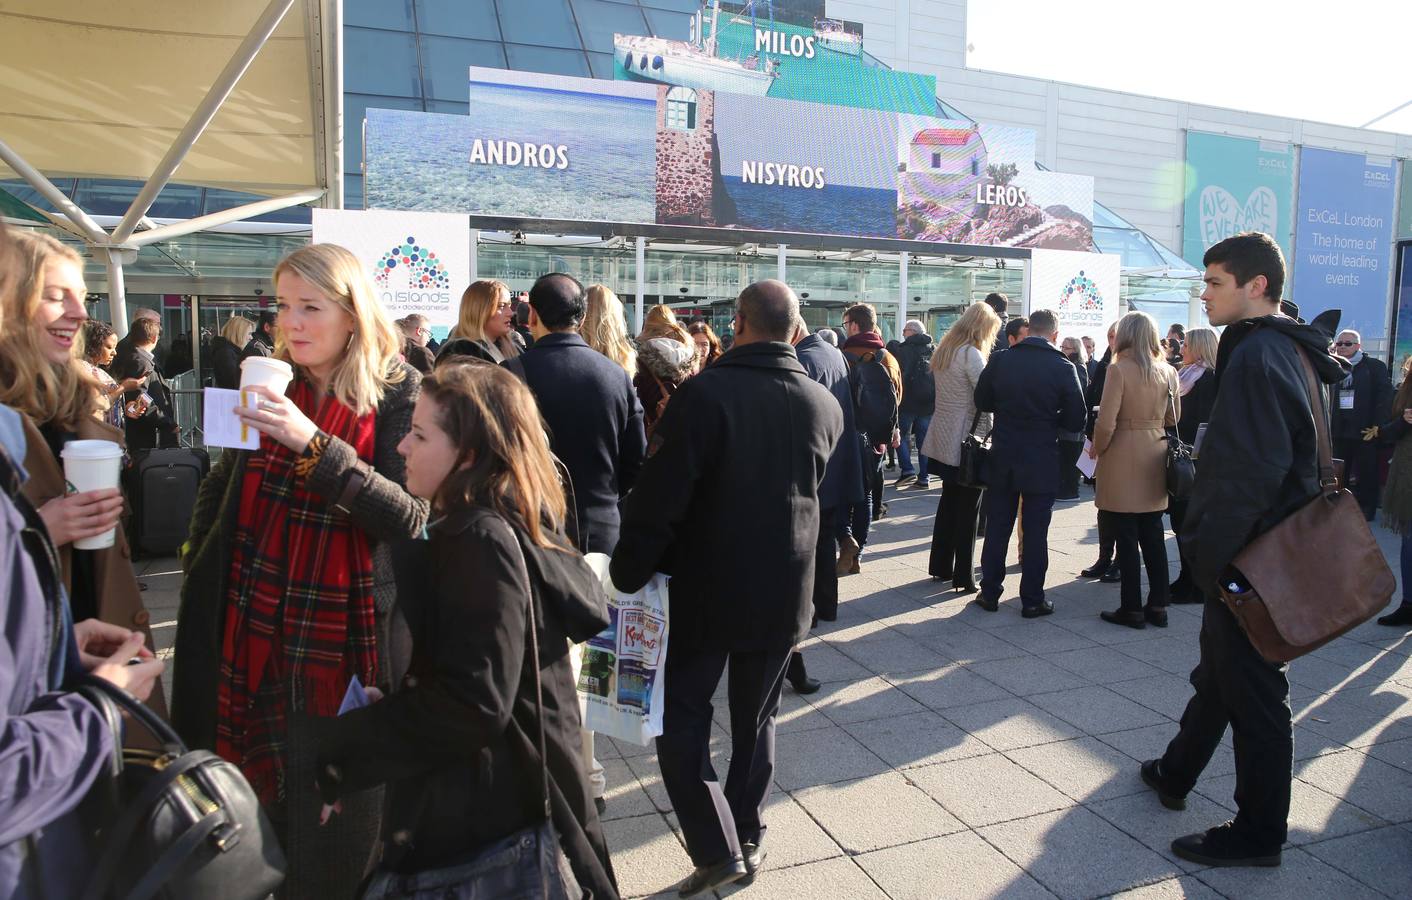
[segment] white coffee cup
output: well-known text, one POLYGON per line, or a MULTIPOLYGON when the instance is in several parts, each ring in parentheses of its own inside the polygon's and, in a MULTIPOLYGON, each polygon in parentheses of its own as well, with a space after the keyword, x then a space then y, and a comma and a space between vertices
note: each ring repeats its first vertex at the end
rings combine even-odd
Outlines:
MULTIPOLYGON (((120 445, 112 441, 102 440, 74 440, 65 444, 61 452, 66 480, 71 492, 85 492, 104 489, 114 489, 119 487, 123 451, 120 445)), ((73 545, 76 550, 94 550, 112 547, 116 540, 116 527, 102 534, 76 540, 73 545)))
POLYGON ((284 361, 268 357, 253 356, 242 360, 240 389, 256 386, 265 386, 276 394, 283 395, 293 377, 292 367, 284 361))

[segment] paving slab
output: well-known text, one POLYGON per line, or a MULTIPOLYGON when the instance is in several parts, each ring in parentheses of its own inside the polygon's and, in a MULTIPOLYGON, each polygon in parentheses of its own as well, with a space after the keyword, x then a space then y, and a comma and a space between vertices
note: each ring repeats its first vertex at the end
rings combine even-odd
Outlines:
POLYGON ((908 770, 907 777, 964 823, 973 828, 1073 806, 1074 801, 1003 755, 998 753, 908 770))
POLYGON ((764 869, 750 887, 739 889, 726 888, 720 892, 722 897, 740 896, 744 900, 751 897, 769 898, 773 900, 888 900, 888 895, 881 890, 853 859, 842 857, 786 868, 772 868, 767 857, 764 869))
POLYGON ((1405 896, 1412 890, 1412 831, 1397 827, 1387 827, 1311 844, 1304 848, 1305 852, 1346 874, 1392 897, 1405 896))
POLYGON ((925 711, 895 718, 850 724, 844 727, 849 734, 892 767, 901 770, 952 760, 984 755, 993 752, 992 748, 977 738, 963 731, 934 711, 925 711))
POLYGON ((891 769, 889 765, 839 726, 778 736, 776 740, 775 782, 788 791, 880 774, 891 769))
POLYGON ((1123 682, 1163 674, 1161 671, 1117 650, 1106 646, 1095 645, 1078 649, 1044 655, 1044 660, 1073 673, 1089 682, 1114 685, 1123 682))
POLYGON ((1078 739, 1007 751, 1006 756, 1074 800, 1087 803, 1146 791, 1131 760, 1121 752, 1093 737, 1078 739))
POLYGON ((969 667, 957 663, 939 667, 933 671, 888 677, 890 681, 906 694, 932 710, 942 710, 997 700, 1013 699, 1011 692, 978 674, 969 667))
POLYGON ((1018 698, 995 701, 946 710, 943 715, 959 727, 997 750, 1007 750, 1081 737, 1082 731, 1045 711, 1037 705, 1018 698))
MULTIPOLYGON (((1384 819, 1335 795, 1321 789, 1297 777, 1292 785, 1288 832, 1288 842, 1293 845, 1301 845, 1341 835, 1369 830, 1387 824, 1384 819)), ((1237 810, 1234 798, 1236 775, 1231 775, 1200 781, 1195 791, 1233 813, 1237 810)))
POLYGON ((1221 900, 1222 895, 1193 877, 1186 877, 1171 879, 1110 895, 1113 900, 1183 900, 1221 900))
POLYGON ((1090 804, 1088 808, 1118 829, 1183 870, 1193 872, 1206 867, 1178 858, 1171 850, 1172 841, 1179 837, 1204 831, 1230 819, 1230 812, 1202 795, 1194 792, 1188 796, 1186 809, 1182 811, 1169 810, 1162 806, 1154 793, 1143 785, 1143 792, 1090 804))
POLYGON ((1412 821, 1412 773, 1358 752, 1350 750, 1321 756, 1306 761, 1295 769, 1297 778, 1389 821, 1398 823, 1412 821))
POLYGON ((808 702, 835 724, 840 725, 886 718, 923 711, 925 707, 882 677, 874 676, 856 682, 828 684, 807 698, 808 702))
POLYGON ((604 821, 603 829, 610 851, 620 891, 624 897, 643 897, 666 891, 686 877, 692 870, 691 860, 677 835, 669 826, 665 816, 658 814, 604 821))
POLYGON ((1060 898, 1087 898, 1114 893, 1180 876, 1185 873, 1162 856, 1144 846, 1086 808, 1077 807, 1063 811, 1047 813, 978 829, 979 834, 1060 898))
POLYGON ((1033 697, 1040 694, 1088 686, 1087 680, 1036 655, 1012 659, 969 662, 966 668, 1020 697, 1033 697))
POLYGON ((877 776, 794 791, 794 798, 827 832, 844 851, 852 855, 953 833, 965 829, 965 825, 900 772, 887 772, 877 776))
POLYGON ((1048 900, 1054 896, 996 849, 971 831, 963 831, 956 834, 861 855, 854 859, 893 900, 967 900, 985 898, 1000 900, 1048 900))
POLYGON ((1167 717, 1130 700, 1103 686, 1092 685, 1045 694, 1034 699, 1034 703, 1052 714, 1089 734, 1100 734, 1160 724, 1170 721, 1167 717))
POLYGON ((1194 877, 1226 897, 1237 898, 1271 897, 1298 900, 1305 898, 1337 898, 1341 900, 1360 900, 1385 897, 1383 893, 1343 873, 1299 848, 1284 850, 1281 866, 1273 868, 1211 868, 1195 873, 1194 877))

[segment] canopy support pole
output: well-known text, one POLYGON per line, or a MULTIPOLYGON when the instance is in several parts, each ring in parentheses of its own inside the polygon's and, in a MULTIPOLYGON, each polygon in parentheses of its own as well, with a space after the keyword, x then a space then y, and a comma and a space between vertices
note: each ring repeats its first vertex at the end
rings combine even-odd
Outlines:
POLYGON ((5 163, 66 216, 77 227, 82 231, 88 240, 95 244, 103 244, 108 242, 108 236, 98 224, 47 178, 4 142, 0 140, 0 157, 5 163))
POLYGON ((128 334, 128 317, 126 303, 124 277, 124 265, 135 260, 138 252, 134 249, 125 249, 109 247, 94 247, 95 251, 103 255, 107 272, 110 315, 112 326, 120 340, 128 334))
POLYGON ((113 243, 124 243, 131 237, 141 219, 145 216, 160 192, 168 183, 194 144, 212 120, 247 69, 292 6, 295 0, 272 0, 210 88, 151 176, 141 189, 112 235, 113 243))
POLYGON ((646 288, 645 254, 646 244, 646 239, 640 236, 635 239, 635 275, 636 279, 635 320, 634 335, 642 333, 644 319, 644 296, 646 288))
POLYGON ((135 234, 125 242, 126 246, 139 247, 213 228, 317 200, 324 196, 325 189, 311 187, 298 192, 255 202, 154 228, 135 234))

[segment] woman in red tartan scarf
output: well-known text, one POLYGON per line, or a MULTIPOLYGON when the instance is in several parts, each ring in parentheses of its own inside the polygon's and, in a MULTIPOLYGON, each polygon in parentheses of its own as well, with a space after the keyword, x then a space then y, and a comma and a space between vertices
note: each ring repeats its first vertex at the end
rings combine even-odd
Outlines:
POLYGON ((296 376, 284 396, 258 386, 259 407, 237 411, 244 423, 264 434, 258 451, 226 451, 203 487, 193 516, 175 657, 174 722, 191 744, 210 747, 242 768, 278 828, 290 866, 281 897, 352 897, 370 858, 380 820, 381 792, 360 794, 340 821, 320 829, 312 759, 314 739, 326 720, 336 715, 353 678, 370 688, 387 689, 403 664, 389 647, 403 630, 394 627, 395 579, 391 573, 389 542, 419 535, 426 521, 427 505, 404 490, 405 469, 395 447, 408 430, 421 376, 400 360, 401 342, 358 259, 342 247, 317 243, 289 254, 274 270, 278 315, 276 357, 292 364, 296 376))

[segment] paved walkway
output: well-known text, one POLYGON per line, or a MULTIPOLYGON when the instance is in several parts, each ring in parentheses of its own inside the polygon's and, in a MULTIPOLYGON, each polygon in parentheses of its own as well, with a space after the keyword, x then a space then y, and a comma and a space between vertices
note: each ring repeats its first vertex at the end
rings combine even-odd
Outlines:
MULTIPOLYGON (((1233 759, 1227 738, 1182 814, 1164 810, 1138 778, 1138 762, 1161 753, 1191 692, 1186 677, 1197 658, 1200 607, 1171 607, 1169 629, 1128 630, 1100 622, 1098 611, 1117 606, 1117 587, 1081 580, 1076 573, 1097 557, 1092 498, 1055 509, 1048 588, 1056 615, 1028 622, 1018 616, 1016 566, 999 613, 989 614, 931 582, 925 571, 937 490, 889 493, 890 516, 878 525, 861 574, 842 579, 839 621, 821 625, 804 648, 809 670, 826 685, 806 700, 786 688, 779 728, 775 792, 767 815, 766 866, 754 886, 722 896, 922 900, 946 897, 1325 897, 1408 896, 1412 875, 1412 637, 1371 623, 1292 665, 1296 758, 1290 843, 1280 870, 1214 870, 1178 861, 1168 850, 1172 838, 1219 823, 1232 815, 1233 759)), ((691 869, 650 748, 602 740, 599 746, 609 785, 606 829, 623 895, 638 898, 669 890, 691 869)), ((148 577, 154 623, 175 619, 172 592, 178 575, 148 577)), ((723 682, 714 745, 717 769, 724 778, 729 749, 723 682)), ((169 646, 173 628, 161 627, 158 645, 169 646)), ((1396 539, 1379 533, 1392 560, 1396 539)), ((149 571, 172 571, 168 560, 149 571)))

